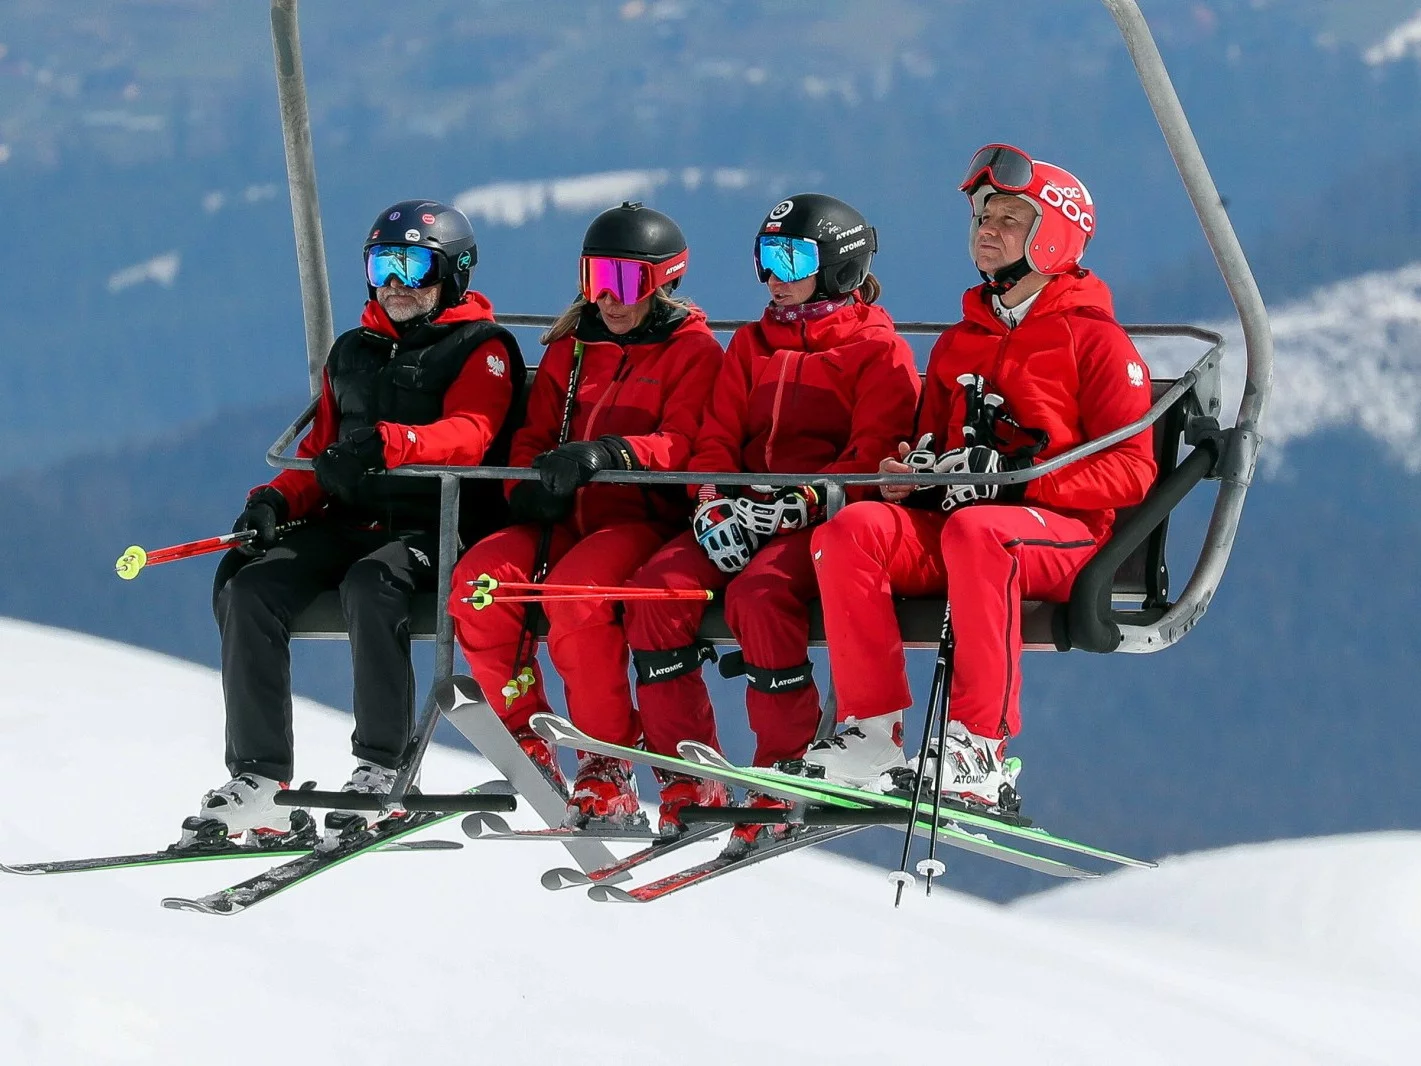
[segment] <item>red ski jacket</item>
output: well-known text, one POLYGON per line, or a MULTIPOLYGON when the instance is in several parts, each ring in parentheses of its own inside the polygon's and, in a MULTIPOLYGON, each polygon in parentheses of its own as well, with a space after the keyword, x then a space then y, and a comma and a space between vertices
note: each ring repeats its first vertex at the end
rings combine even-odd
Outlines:
MULTIPOLYGON (((694 307, 664 340, 623 346, 607 340, 583 342, 582 364, 568 440, 594 440, 606 434, 625 438, 645 470, 683 470, 706 402, 724 355, 701 310, 694 307)), ((525 422, 513 438, 509 465, 528 466, 536 455, 557 446, 576 342, 570 334, 548 345, 534 377, 525 422)), ((574 526, 583 535, 614 524, 645 521, 685 522, 690 508, 678 486, 658 487, 598 483, 579 489, 573 515, 574 526)))
MULTIPOLYGON (((487 340, 471 353, 463 368, 442 397, 442 419, 417 427, 383 421, 376 424, 385 445, 384 456, 388 469, 403 465, 477 465, 506 418, 515 384, 510 380, 508 355, 501 340, 487 340)), ((329 376, 323 369, 322 389, 311 428, 297 446, 295 457, 312 459, 337 440, 340 418, 329 376)), ((287 499, 291 519, 306 516, 326 504, 326 494, 310 470, 283 470, 269 483, 287 499)), ((438 315, 433 322, 443 325, 494 319, 492 305, 482 294, 469 290, 460 303, 438 315)), ((393 339, 400 336, 381 306, 373 300, 366 303, 360 326, 393 339)))
MULTIPOLYGON (((891 316, 881 307, 857 301, 820 319, 787 323, 775 322, 768 309, 759 321, 742 326, 731 339, 724 366, 698 434, 688 469, 699 471, 790 473, 856 473, 877 471, 881 459, 893 453, 912 417, 921 387, 910 346, 895 331, 891 316)), ((849 489, 849 499, 864 498, 877 488, 849 489)))
MULTIPOLYGON (((981 374, 1006 401, 1004 410, 1024 428, 1044 430, 1050 438, 1037 463, 1140 418, 1151 404, 1150 372, 1126 333, 1114 318, 1111 294, 1105 283, 1087 271, 1057 276, 1043 289, 1023 321, 1011 331, 995 315, 984 285, 968 290, 963 299, 964 319, 943 332, 932 349, 914 438, 932 431, 938 452, 964 445, 965 391, 956 378, 967 373, 981 374)), ((1141 502, 1153 482, 1156 470, 1151 430, 1146 429, 1114 446, 1026 484, 1025 500, 1081 519, 1099 539, 1110 531, 1115 509, 1141 502)))

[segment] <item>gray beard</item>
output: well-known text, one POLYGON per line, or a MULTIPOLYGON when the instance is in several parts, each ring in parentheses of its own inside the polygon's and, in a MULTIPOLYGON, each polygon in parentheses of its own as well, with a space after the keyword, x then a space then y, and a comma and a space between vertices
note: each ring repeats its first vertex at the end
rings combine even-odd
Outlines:
POLYGON ((410 321, 428 314, 434 310, 438 300, 439 290, 437 286, 432 288, 412 290, 409 294, 414 298, 413 304, 404 304, 399 311, 394 310, 380 297, 384 295, 384 290, 377 290, 377 300, 385 310, 392 322, 400 323, 410 321))

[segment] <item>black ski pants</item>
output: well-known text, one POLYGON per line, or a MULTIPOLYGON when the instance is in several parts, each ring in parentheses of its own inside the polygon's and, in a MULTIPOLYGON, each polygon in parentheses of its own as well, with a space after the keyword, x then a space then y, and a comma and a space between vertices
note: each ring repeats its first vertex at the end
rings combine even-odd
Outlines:
POLYGON ((433 589, 437 582, 437 535, 423 532, 401 533, 357 528, 331 521, 299 526, 258 559, 231 550, 219 564, 214 581, 214 610, 222 640, 222 671, 226 713, 226 764, 233 776, 247 771, 286 782, 292 779, 294 758, 289 630, 294 617, 324 591, 338 589, 348 630, 354 677, 352 751, 357 759, 396 769, 413 732, 415 683, 410 653, 409 615, 413 592, 433 589))

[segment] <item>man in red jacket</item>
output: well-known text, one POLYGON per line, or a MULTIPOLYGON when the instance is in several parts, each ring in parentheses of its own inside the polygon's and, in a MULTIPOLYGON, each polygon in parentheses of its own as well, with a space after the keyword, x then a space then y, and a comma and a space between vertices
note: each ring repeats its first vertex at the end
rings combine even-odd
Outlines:
MULTIPOLYGON (((1006 740, 1020 730, 1020 604, 1023 599, 1065 602, 1077 574, 1110 534, 1115 510, 1141 502, 1156 475, 1149 429, 1050 474, 1016 485, 964 485, 916 491, 907 486, 883 486, 885 501, 853 504, 815 533, 813 545, 842 731, 811 748, 804 760, 833 779, 872 788, 884 772, 903 765, 902 712, 912 703, 892 596, 948 596, 957 647, 951 680, 944 794, 991 807, 1015 786, 1016 762, 1005 762, 1006 740)), ((978 151, 961 186, 973 205, 968 247, 985 283, 965 293, 962 321, 946 330, 933 347, 913 441, 879 466, 883 473, 994 473, 1025 468, 1143 417, 1151 401, 1148 369, 1114 316, 1110 291, 1078 262, 1095 228, 1095 205, 1082 183, 1069 173, 1002 144, 978 151)))
MULTIPOLYGON (((215 577, 214 608, 221 633, 229 783, 205 795, 193 828, 213 819, 229 833, 290 830, 290 808, 275 806, 274 796, 293 776, 289 638, 290 621, 322 591, 338 588, 349 631, 354 674, 354 771, 344 791, 388 792, 413 731, 414 678, 410 657, 409 612, 413 592, 433 589, 438 551, 439 487, 434 479, 384 476, 383 471, 406 465, 465 465, 505 461, 512 430, 506 419, 524 385, 525 369, 515 338, 494 321, 489 300, 468 288, 477 257, 474 233, 463 213, 435 201, 411 200, 392 205, 378 216, 364 245, 369 298, 359 327, 337 337, 328 356, 314 422, 295 455, 314 460, 314 471, 288 470, 251 492, 233 531, 253 531, 255 538, 224 557, 215 577)), ((492 482, 468 482, 461 493, 464 542, 501 525, 507 513, 492 482)))

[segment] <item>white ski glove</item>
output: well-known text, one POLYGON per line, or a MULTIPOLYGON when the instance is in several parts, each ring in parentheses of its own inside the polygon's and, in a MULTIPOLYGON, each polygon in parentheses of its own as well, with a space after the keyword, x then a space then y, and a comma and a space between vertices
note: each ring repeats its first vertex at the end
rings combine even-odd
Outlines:
POLYGON ((693 528, 697 541, 715 566, 723 572, 732 574, 744 569, 759 544, 756 534, 742 526, 732 501, 722 496, 701 502, 693 516, 693 528))
POLYGON ((802 530, 819 521, 824 513, 822 493, 815 486, 805 485, 779 489, 770 500, 757 500, 748 496, 738 497, 731 501, 736 515, 742 525, 753 534, 762 538, 802 530))

